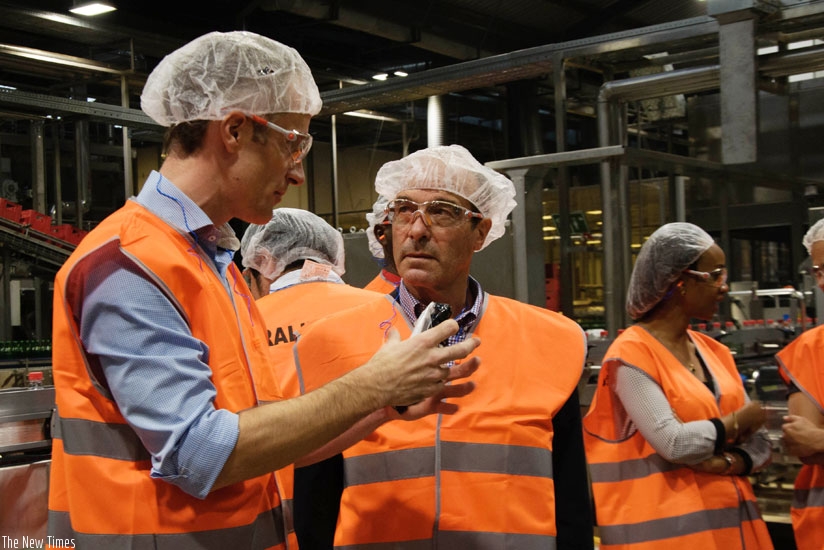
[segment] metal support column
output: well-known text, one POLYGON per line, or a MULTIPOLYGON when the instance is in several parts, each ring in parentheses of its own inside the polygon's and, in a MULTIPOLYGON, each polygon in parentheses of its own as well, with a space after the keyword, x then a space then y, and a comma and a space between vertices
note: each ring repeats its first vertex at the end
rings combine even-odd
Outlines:
POLYGON ((332 169, 332 225, 336 228, 340 227, 339 218, 339 184, 338 161, 337 130, 337 115, 331 115, 331 137, 332 169))
POLYGON ((43 317, 45 299, 44 290, 44 282, 47 286, 47 282, 39 276, 34 276, 33 280, 34 290, 34 297, 35 325, 34 329, 35 335, 35 339, 42 339, 44 334, 44 315, 43 317))
POLYGON ((440 146, 444 144, 444 116, 441 96, 431 96, 428 98, 427 111, 427 146, 430 147, 440 146))
POLYGON ((89 124, 87 120, 76 120, 75 125, 76 183, 76 191, 75 212, 76 218, 75 225, 80 228, 83 228, 83 220, 91 174, 90 165, 90 157, 89 124))
POLYGON ((683 176, 674 176, 673 191, 674 215, 674 221, 681 222, 686 222, 686 182, 687 178, 683 176))
POLYGON ((541 199, 543 188, 543 180, 548 168, 538 168, 506 170, 506 174, 513 182, 516 192, 516 206, 511 215, 513 235, 514 296, 517 300, 542 307, 546 305, 544 248, 542 230, 542 222, 543 211, 541 199))
POLYGON ((63 126, 59 122, 52 125, 53 133, 54 161, 54 184, 55 218, 55 225, 59 225, 63 224, 63 208, 62 191, 61 158, 60 135, 63 126))
MULTIPOLYGON (((574 317, 573 274, 570 236, 570 202, 569 191, 570 185, 569 170, 566 165, 560 165, 557 172, 557 184, 559 204, 559 220, 558 227, 560 239, 560 298, 561 312, 568 317, 574 317)), ((553 79, 555 91, 555 118, 556 152, 566 152, 566 82, 565 61, 563 56, 558 55, 553 62, 553 79)))
POLYGON ((47 212, 46 201, 45 176, 44 120, 40 119, 31 121, 30 131, 31 145, 32 173, 32 206, 35 211, 43 213, 47 212))
MULTIPOLYGON (((621 179, 622 161, 615 159, 608 159, 600 162, 603 225, 602 241, 604 252, 603 267, 605 320, 606 329, 610 335, 614 335, 625 325, 624 300, 626 286, 621 266, 623 265, 621 243, 621 212, 617 182, 621 179)), ((602 148, 616 144, 620 139, 614 124, 617 117, 612 114, 619 107, 605 99, 599 103, 598 119, 599 129, 599 143, 602 148)))
MULTIPOLYGON (((124 200, 128 199, 135 194, 132 161, 132 150, 130 136, 128 127, 124 125, 122 128, 122 139, 124 170, 124 200)), ((124 108, 130 108, 128 83, 125 75, 121 75, 121 103, 124 108)))
POLYGON ((734 12, 741 18, 727 23, 725 18, 718 17, 721 24, 719 32, 721 92, 722 153, 722 163, 727 164, 751 163, 757 161, 758 109, 755 30, 756 26, 756 18, 749 12, 734 12))

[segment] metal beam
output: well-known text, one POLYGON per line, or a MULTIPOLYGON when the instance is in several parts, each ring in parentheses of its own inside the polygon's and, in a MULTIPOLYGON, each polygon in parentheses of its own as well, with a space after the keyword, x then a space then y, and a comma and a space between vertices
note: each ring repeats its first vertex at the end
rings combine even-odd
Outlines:
POLYGON ((412 74, 402 79, 394 79, 327 91, 321 94, 324 105, 320 115, 328 115, 361 109, 375 109, 383 106, 401 103, 435 95, 497 85, 518 80, 540 77, 552 72, 554 59, 598 56, 614 52, 649 48, 674 41, 715 37, 718 31, 718 21, 708 17, 699 17, 661 25, 657 25, 590 38, 536 47, 465 62, 412 74))
POLYGON ((114 124, 121 124, 136 127, 162 131, 162 127, 140 110, 95 102, 90 102, 0 88, 0 105, 7 105, 20 106, 42 110, 48 114, 57 115, 77 114, 87 116, 91 119, 114 124))

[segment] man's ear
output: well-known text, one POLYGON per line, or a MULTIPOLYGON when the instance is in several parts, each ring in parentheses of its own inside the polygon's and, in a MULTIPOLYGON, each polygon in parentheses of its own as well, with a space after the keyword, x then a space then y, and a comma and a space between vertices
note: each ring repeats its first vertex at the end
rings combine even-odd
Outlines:
POLYGON ((223 118, 220 122, 220 132, 221 138, 224 144, 229 150, 233 151, 239 146, 242 139, 246 132, 250 131, 252 123, 250 119, 244 114, 238 111, 232 111, 223 118))
POLYGON ((475 229, 476 236, 477 236, 476 240, 474 244, 474 251, 478 251, 482 248, 486 238, 490 230, 491 230, 492 220, 488 218, 484 218, 480 220, 475 229))
POLYGON ((376 238, 380 243, 386 243, 385 227, 381 224, 376 224, 373 228, 373 233, 376 238))

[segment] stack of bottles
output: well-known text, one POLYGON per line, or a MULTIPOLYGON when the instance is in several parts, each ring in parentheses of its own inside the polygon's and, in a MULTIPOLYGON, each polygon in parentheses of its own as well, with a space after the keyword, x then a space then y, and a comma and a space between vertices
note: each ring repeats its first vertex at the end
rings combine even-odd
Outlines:
POLYGON ((0 341, 0 360, 17 360, 28 359, 47 358, 51 356, 51 340, 16 340, 12 341, 0 341))

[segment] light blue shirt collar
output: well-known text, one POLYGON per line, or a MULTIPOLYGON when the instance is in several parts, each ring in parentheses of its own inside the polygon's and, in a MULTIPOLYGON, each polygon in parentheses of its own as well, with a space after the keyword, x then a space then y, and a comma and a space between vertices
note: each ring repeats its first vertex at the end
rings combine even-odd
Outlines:
POLYGON ((240 243, 228 223, 219 228, 215 226, 205 212, 169 180, 156 171, 152 171, 136 199, 138 203, 145 207, 167 223, 181 232, 190 236, 212 259, 219 268, 220 274, 225 274, 225 269, 232 260, 235 251, 240 248, 240 243))

